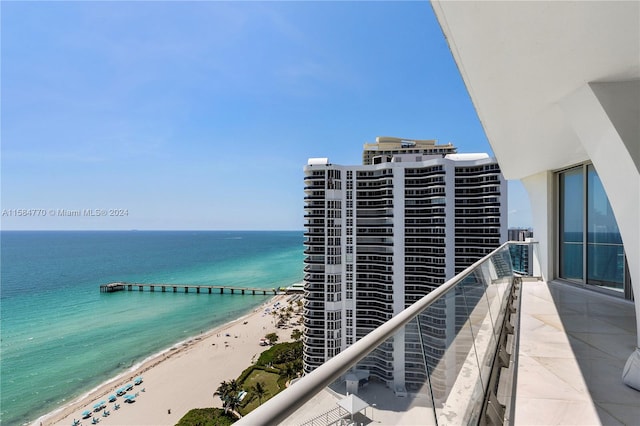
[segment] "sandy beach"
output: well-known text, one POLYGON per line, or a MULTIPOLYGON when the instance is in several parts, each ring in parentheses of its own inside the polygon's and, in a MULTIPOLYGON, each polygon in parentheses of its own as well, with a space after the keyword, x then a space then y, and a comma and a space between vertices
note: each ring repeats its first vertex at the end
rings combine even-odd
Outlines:
POLYGON ((103 386, 90 394, 67 405, 37 420, 33 425, 72 425, 74 419, 81 419, 83 425, 91 425, 91 418, 82 420, 81 415, 84 410, 91 411, 97 402, 104 400, 125 384, 133 382, 134 377, 143 376, 143 382, 131 391, 139 394, 134 403, 124 403, 122 396, 117 399, 120 409, 113 410, 114 403, 106 403, 110 416, 102 417, 101 413, 93 413, 95 417, 100 419, 99 425, 175 425, 191 408, 222 407, 220 398, 212 398, 221 381, 234 379, 255 360, 266 347, 259 345, 259 341, 266 333, 277 332, 280 342, 289 341, 293 327, 277 329, 275 325, 273 316, 265 313, 265 308, 272 308, 278 301, 285 308, 290 295, 277 295, 248 315, 174 346, 164 353, 147 361, 138 368, 103 386))

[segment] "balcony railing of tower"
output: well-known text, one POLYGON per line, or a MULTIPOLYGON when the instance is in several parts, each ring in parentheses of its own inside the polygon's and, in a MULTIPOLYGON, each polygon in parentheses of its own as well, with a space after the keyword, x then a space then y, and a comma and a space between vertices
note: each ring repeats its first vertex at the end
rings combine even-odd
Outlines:
POLYGON ((239 421, 238 425, 303 423, 319 414, 335 408, 337 402, 346 401, 350 394, 356 394, 368 406, 348 415, 371 416, 360 420, 367 423, 387 413, 393 419, 419 420, 420 424, 500 424, 509 422, 514 399, 515 369, 518 337, 507 338, 519 329, 519 285, 523 275, 534 277, 540 272, 535 242, 510 242, 504 244, 375 329, 326 362, 315 364, 319 366, 239 421), (391 377, 379 357, 393 345, 403 345, 394 350, 393 362, 402 362, 391 368, 394 375, 385 383, 375 377, 391 377), (328 400, 332 406, 322 404, 328 400))

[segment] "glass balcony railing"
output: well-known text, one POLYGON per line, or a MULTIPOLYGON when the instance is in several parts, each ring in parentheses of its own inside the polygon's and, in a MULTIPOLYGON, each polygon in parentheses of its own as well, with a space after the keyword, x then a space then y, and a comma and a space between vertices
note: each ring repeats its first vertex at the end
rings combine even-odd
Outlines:
MULTIPOLYGON (((497 418, 507 416, 509 401, 497 401, 500 370, 505 364, 507 335, 513 331, 511 320, 513 296, 517 276, 514 265, 521 269, 524 259, 534 264, 533 244, 507 243, 445 283, 303 377, 239 421, 240 425, 275 424, 318 425, 367 424, 374 421, 384 424, 419 424, 423 425, 478 424, 490 417, 497 418)), ((510 392, 501 392, 501 399, 509 399, 510 392)))
POLYGON ((527 241, 525 242, 509 242, 509 248, 514 272, 523 276, 539 276, 540 274, 537 262, 538 256, 537 250, 538 248, 537 242, 533 241, 527 241))

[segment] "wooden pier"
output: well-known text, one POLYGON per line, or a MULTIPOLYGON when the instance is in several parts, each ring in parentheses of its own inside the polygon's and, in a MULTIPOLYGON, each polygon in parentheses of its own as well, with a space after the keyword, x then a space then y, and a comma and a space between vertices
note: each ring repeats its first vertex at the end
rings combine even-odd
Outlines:
POLYGON ((115 282, 107 284, 100 285, 100 292, 105 293, 109 293, 123 291, 144 291, 146 287, 150 292, 160 291, 163 292, 171 292, 175 293, 179 292, 189 293, 190 290, 195 290, 196 293, 205 293, 212 294, 215 289, 221 294, 239 294, 243 295, 249 293, 253 295, 257 294, 261 294, 265 295, 270 294, 277 294, 277 288, 267 289, 261 288, 239 287, 209 285, 187 284, 157 284, 137 283, 115 282))

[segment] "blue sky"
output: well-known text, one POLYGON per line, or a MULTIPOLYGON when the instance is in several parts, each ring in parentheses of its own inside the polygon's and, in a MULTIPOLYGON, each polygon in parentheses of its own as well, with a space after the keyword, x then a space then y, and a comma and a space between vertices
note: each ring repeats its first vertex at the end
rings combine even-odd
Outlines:
MULTIPOLYGON (((2 56, 1 95, 2 229, 303 229, 303 167, 309 157, 327 157, 336 164, 360 164, 362 145, 382 135, 453 142, 461 152, 492 152, 475 111, 428 2, 2 2, 2 56), (126 210, 126 217, 62 217, 50 215, 59 209, 126 210), (16 209, 35 209, 29 217, 15 217, 16 209)), ((510 227, 531 225, 528 199, 520 184, 510 185, 510 227)))

